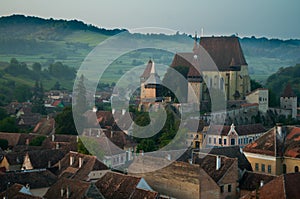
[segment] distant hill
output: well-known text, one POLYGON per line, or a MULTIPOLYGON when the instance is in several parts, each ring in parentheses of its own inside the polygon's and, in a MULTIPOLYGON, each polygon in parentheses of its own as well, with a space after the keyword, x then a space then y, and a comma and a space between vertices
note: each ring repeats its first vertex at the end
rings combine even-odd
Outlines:
MULTIPOLYGON (((21 62, 25 62, 30 65, 35 62, 40 62, 43 68, 47 68, 51 64, 58 61, 72 67, 78 68, 88 53, 98 44, 110 36, 126 31, 125 29, 120 29, 108 30, 91 25, 75 20, 68 21, 66 20, 42 19, 42 18, 19 15, 11 15, 13 16, 0 17, 0 62, 8 62, 14 57, 21 62)), ((268 77, 282 67, 292 66, 300 62, 300 40, 285 40, 250 37, 252 38, 241 38, 240 41, 249 66, 249 72, 252 78, 264 83, 268 77)), ((155 38, 158 43, 166 41, 174 41, 189 36, 185 34, 173 35, 147 35, 135 34, 134 37, 140 39, 141 41, 155 38)), ((135 58, 135 62, 128 59, 118 66, 120 70, 126 70, 131 64, 144 63, 148 61, 142 56, 135 58)), ((163 53, 157 53, 158 59, 163 60, 165 64, 170 64, 172 59, 163 53)), ((117 76, 113 75, 109 82, 115 81, 117 76)), ((132 53, 130 58, 133 59, 132 56, 138 53, 132 53)))
POLYGON ((278 100, 284 89, 287 84, 289 84, 291 85, 293 90, 297 96, 298 97, 298 101, 300 101, 300 64, 297 64, 297 65, 289 67, 283 68, 281 68, 275 73, 268 78, 266 82, 266 87, 270 89, 276 96, 278 100))

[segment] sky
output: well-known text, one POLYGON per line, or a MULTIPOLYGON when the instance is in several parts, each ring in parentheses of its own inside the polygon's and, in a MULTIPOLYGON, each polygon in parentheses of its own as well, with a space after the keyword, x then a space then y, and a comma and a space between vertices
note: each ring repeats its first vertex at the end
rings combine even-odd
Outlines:
POLYGON ((288 39, 300 39, 300 0, 194 0, 1 0, 0 7, 0 16, 6 16, 14 14, 23 14, 29 16, 36 16, 44 18, 65 19, 74 19, 105 28, 123 28, 128 29, 148 27, 158 27, 171 29, 193 35, 196 30, 199 34, 203 27, 204 36, 219 35, 228 35, 237 34, 242 37, 249 36, 288 39))

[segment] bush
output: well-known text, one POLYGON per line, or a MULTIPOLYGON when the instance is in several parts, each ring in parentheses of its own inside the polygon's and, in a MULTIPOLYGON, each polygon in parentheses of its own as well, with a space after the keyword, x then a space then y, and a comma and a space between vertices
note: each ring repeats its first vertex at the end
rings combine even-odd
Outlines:
POLYGON ((4 139, 0 139, 0 147, 2 150, 6 150, 8 147, 8 141, 4 139))
POLYGON ((30 141, 29 146, 41 146, 43 142, 46 138, 45 136, 40 136, 36 137, 30 141))

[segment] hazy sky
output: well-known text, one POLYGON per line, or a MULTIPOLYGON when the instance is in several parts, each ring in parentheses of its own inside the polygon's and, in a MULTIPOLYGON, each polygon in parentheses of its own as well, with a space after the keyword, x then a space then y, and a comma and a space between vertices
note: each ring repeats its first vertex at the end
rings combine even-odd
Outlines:
POLYGON ((127 29, 145 27, 157 27, 168 28, 191 34, 204 28, 204 35, 229 35, 237 33, 241 36, 250 36, 254 35, 258 37, 264 36, 275 38, 300 38, 300 0, 193 0, 92 0, 1 0, 0 7, 0 15, 5 16, 13 14, 22 14, 46 18, 67 19, 75 19, 104 28, 125 28, 127 29))

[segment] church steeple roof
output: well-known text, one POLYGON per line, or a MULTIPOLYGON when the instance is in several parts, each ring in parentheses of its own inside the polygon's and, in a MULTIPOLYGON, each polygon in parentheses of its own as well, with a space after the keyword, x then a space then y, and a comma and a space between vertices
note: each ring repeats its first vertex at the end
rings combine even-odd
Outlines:
POLYGON ((289 84, 287 84, 281 96, 282 97, 296 97, 296 96, 293 90, 292 89, 291 85, 289 84))
POLYGON ((150 75, 149 77, 145 82, 146 86, 148 84, 162 84, 162 83, 158 74, 156 73, 155 64, 152 60, 151 63, 150 75))

